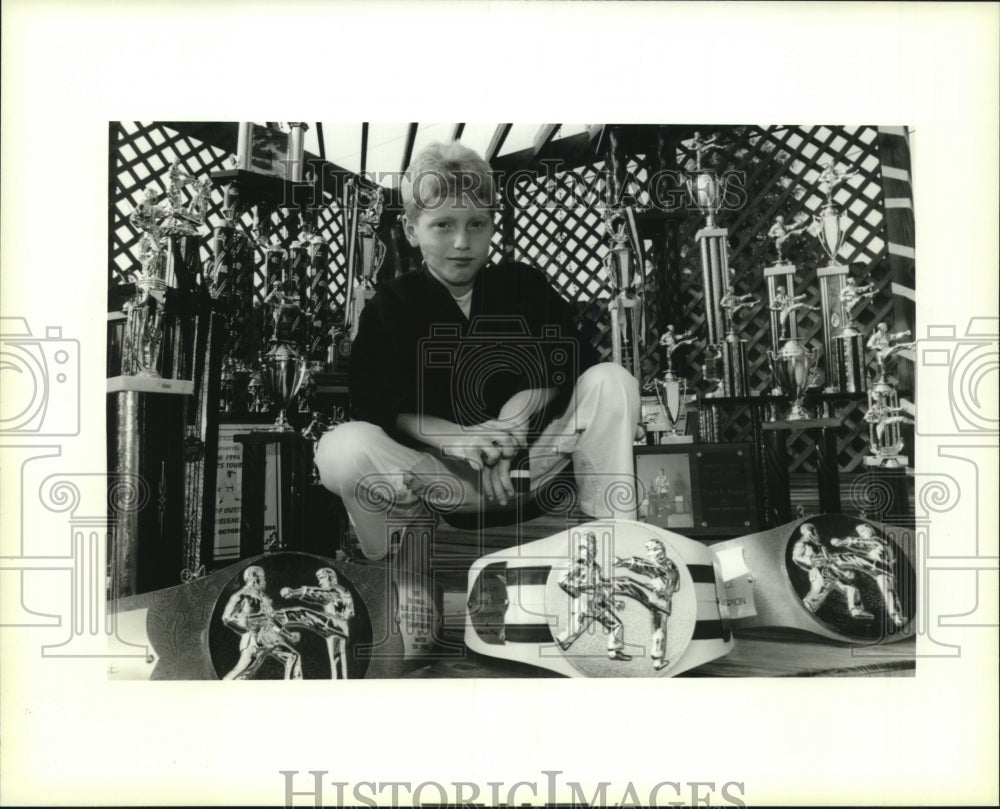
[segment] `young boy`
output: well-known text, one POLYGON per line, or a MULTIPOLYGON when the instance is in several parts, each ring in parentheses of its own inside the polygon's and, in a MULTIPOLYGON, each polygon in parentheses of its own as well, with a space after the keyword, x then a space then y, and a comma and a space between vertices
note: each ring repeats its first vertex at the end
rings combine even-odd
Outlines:
POLYGON ((490 167, 473 150, 455 142, 429 145, 414 159, 402 186, 404 232, 409 243, 422 249, 423 267, 382 285, 363 311, 351 356, 350 387, 353 420, 324 435, 317 447, 316 462, 323 484, 342 498, 365 555, 376 560, 388 552, 390 533, 427 512, 421 498, 444 510, 474 511, 504 506, 517 495, 511 463, 528 451, 531 492, 573 460, 581 510, 594 517, 617 516, 635 519, 636 507, 631 448, 639 418, 640 397, 636 380, 616 363, 595 364, 594 350, 575 325, 573 310, 539 271, 521 263, 488 264, 496 197, 490 167))

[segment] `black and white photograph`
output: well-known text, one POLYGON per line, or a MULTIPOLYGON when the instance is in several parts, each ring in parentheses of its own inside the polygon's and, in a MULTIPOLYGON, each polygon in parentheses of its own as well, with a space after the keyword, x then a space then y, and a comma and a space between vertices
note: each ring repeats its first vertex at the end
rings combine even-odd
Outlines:
MULTIPOLYGON (((397 676, 482 676, 492 661, 462 647, 468 567, 484 554, 542 539, 569 525, 639 521, 711 542, 776 528, 816 514, 850 513, 903 529, 913 527, 915 271, 907 130, 890 126, 382 123, 279 122, 221 123, 110 121, 108 424, 109 473, 141 490, 155 483, 157 496, 111 517, 118 528, 109 547, 108 597, 114 614, 157 601, 151 591, 181 587, 263 554, 315 552, 335 567, 353 560, 385 569, 384 586, 373 593, 403 649, 397 676), (240 503, 221 506, 238 519, 238 552, 217 540, 219 483, 240 477, 240 503), (288 143, 284 176, 258 168, 252 153, 262 141, 288 143), (221 434, 242 451, 219 469, 221 434), (642 403, 651 393, 661 417, 643 421, 642 403), (686 404, 685 434, 676 433, 681 398, 686 404), (346 390, 346 404, 336 413, 333 392, 346 390)), ((904 643, 882 667, 885 674, 914 675, 911 633, 873 638, 904 643)), ((829 669, 827 651, 801 645, 790 673, 829 669)), ((160 650, 150 680, 178 669, 160 650)), ((845 654, 838 673, 873 674, 845 654)))
POLYGON ((1000 324, 996 311, 997 101, 997 6, 906 4, 839 10, 831 4, 475 3, 289 5, 280 35, 264 9, 211 3, 190 18, 153 5, 124 11, 94 0, 90 17, 5 6, 4 91, 0 472, 3 476, 3 802, 270 803, 281 805, 561 804, 722 805, 901 802, 978 803, 995 798, 996 536, 995 476, 1000 324), (593 749, 567 718, 567 707, 611 708, 601 739, 629 720, 612 757, 593 749), (902 740, 959 738, 972 773, 961 784, 930 749, 903 754, 902 740), (57 786, 41 775, 40 740, 57 752, 87 732, 57 786), (820 767, 801 743, 803 702, 829 727, 820 767), (230 736, 253 713, 255 742, 236 754, 230 736), (776 780, 763 751, 786 757, 794 777, 776 780), (844 715, 868 716, 863 756, 844 715), (816 786, 832 766, 853 777, 827 793, 816 786), (109 793, 111 761, 122 775, 119 793, 109 793))

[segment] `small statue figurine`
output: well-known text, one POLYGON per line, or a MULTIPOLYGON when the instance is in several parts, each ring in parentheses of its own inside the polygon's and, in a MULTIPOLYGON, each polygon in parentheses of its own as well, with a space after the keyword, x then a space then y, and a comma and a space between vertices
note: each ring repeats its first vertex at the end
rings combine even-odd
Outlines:
POLYGON ((294 281, 290 279, 286 281, 274 277, 271 282, 271 286, 264 300, 264 305, 271 308, 274 325, 273 340, 285 340, 290 339, 289 329, 294 325, 297 316, 300 312, 298 298, 294 288, 294 281))
POLYGON ((769 237, 774 240, 778 263, 781 264, 785 262, 783 250, 785 242, 791 237, 809 229, 810 225, 809 217, 804 214, 799 214, 792 223, 786 224, 783 216, 777 216, 768 233, 769 237))
POLYGON ((825 191, 828 201, 832 201, 833 195, 838 187, 854 176, 858 175, 858 170, 849 170, 841 169, 835 166, 832 160, 825 162, 823 170, 818 178, 818 183, 822 190, 825 186, 825 191))
POLYGON ((805 294, 794 296, 787 295, 784 285, 778 285, 774 299, 770 303, 768 309, 780 313, 781 339, 786 339, 788 319, 792 312, 799 310, 819 311, 819 307, 806 304, 801 302, 806 298, 805 294))
POLYGON ((875 353, 880 377, 884 377, 885 364, 887 360, 900 351, 913 346, 915 342, 898 342, 904 337, 908 336, 912 333, 908 330, 890 334, 886 323, 879 323, 869 337, 866 343, 866 347, 875 353))
POLYGON ((672 354, 682 346, 694 342, 696 338, 691 332, 685 332, 679 335, 675 333, 673 325, 667 325, 665 332, 659 339, 659 344, 666 349, 666 355, 667 359, 666 370, 668 377, 672 375, 672 354))
POLYGON ((719 300, 719 306, 726 311, 729 322, 728 334, 734 334, 734 316, 741 310, 745 308, 749 308, 759 303, 758 299, 754 298, 752 294, 746 294, 737 296, 731 289, 719 300))
POLYGON ((876 294, 875 285, 870 283, 862 286, 858 286, 854 278, 848 276, 840 292, 839 299, 844 308, 845 314, 850 314, 856 304, 860 301, 867 298, 869 301, 876 294))
POLYGON ((720 150, 724 147, 716 143, 719 135, 714 135, 706 140, 701 137, 700 131, 695 131, 692 138, 684 143, 689 144, 695 153, 696 165, 696 170, 702 170, 702 160, 704 156, 711 151, 716 150, 720 150))
POLYGON ((607 206, 604 211, 604 218, 603 229, 605 234, 611 243, 612 248, 622 246, 626 244, 628 240, 628 236, 626 228, 626 218, 622 211, 607 206))

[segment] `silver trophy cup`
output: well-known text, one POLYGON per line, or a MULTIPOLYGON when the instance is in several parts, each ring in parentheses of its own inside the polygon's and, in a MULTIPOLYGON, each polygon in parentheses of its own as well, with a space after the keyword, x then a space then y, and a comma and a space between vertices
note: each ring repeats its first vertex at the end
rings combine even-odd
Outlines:
POLYGON ((677 424, 683 414, 687 389, 687 379, 679 379, 668 371, 663 380, 655 380, 656 390, 659 403, 669 429, 665 437, 668 441, 682 437, 677 431, 677 424))
POLYGON ((818 355, 815 350, 806 349, 795 340, 786 340, 778 352, 767 351, 774 380, 785 394, 793 401, 792 407, 783 419, 789 421, 804 420, 812 418, 802 405, 802 399, 810 384, 811 374, 814 368, 818 355))
POLYGON ((277 432, 290 432, 294 429, 287 419, 286 412, 291 401, 297 393, 303 382, 308 366, 306 361, 292 345, 278 342, 274 344, 264 357, 263 366, 266 381, 272 397, 279 408, 279 414, 271 429, 277 432))

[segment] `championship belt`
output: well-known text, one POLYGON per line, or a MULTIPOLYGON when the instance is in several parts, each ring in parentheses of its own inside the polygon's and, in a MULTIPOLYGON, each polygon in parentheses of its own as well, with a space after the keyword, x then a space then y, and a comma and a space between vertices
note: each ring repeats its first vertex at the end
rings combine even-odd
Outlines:
POLYGON ((871 644, 896 641, 912 636, 915 630, 916 580, 914 565, 914 539, 912 530, 872 522, 847 515, 815 515, 766 531, 712 545, 723 580, 722 599, 737 634, 745 629, 774 628, 803 631, 841 642, 871 644))
POLYGON ((568 529, 555 535, 482 557, 470 568, 465 646, 481 654, 524 662, 574 677, 643 677, 672 676, 725 655, 734 645, 719 601, 713 552, 703 544, 646 523, 623 520, 600 520, 568 529))
POLYGON ((252 557, 178 586, 116 600, 109 606, 117 633, 109 639, 109 652, 116 658, 114 679, 216 680, 260 680, 395 678, 401 676, 407 664, 397 606, 395 615, 387 600, 389 573, 385 567, 348 562, 308 553, 285 551, 252 557))

